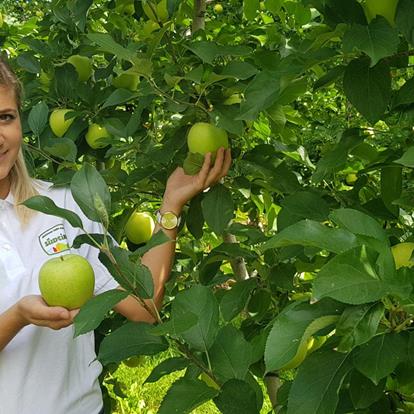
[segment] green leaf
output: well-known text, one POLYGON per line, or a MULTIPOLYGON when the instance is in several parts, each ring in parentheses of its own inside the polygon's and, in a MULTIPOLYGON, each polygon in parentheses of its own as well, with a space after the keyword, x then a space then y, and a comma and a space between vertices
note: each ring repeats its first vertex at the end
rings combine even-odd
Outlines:
POLYGON ((23 52, 18 54, 17 61, 18 65, 25 70, 30 73, 34 73, 35 74, 40 73, 41 69, 40 63, 39 63, 38 59, 34 56, 32 52, 23 52))
POLYGON ((336 335, 340 337, 340 341, 337 347, 338 352, 349 352, 355 347, 363 344, 376 335, 380 320, 384 314, 384 307, 382 303, 372 303, 368 304, 349 307, 345 309, 338 322, 336 328, 336 335))
POLYGON ((200 239, 203 235, 203 230, 204 220, 201 203, 203 196, 203 192, 192 199, 190 203, 186 218, 186 223, 187 227, 190 232, 196 239, 200 239))
POLYGON ((414 78, 411 78, 406 81, 400 88, 397 92, 394 98, 393 103, 393 107, 397 107, 401 105, 411 105, 414 101, 414 78))
POLYGON ((117 282, 125 289, 143 299, 148 299, 153 297, 154 293, 154 287, 152 275, 149 269, 137 260, 132 261, 130 252, 117 246, 110 246, 111 254, 116 262, 116 266, 109 259, 107 255, 102 252, 98 255, 100 260, 110 272, 117 282))
POLYGON ((60 217, 66 220, 74 227, 83 229, 83 224, 79 216, 75 213, 69 210, 61 208, 56 205, 53 200, 45 196, 37 195, 25 200, 22 204, 29 208, 34 210, 39 211, 45 214, 60 217))
POLYGON ((243 0, 243 8, 244 16, 249 20, 253 20, 256 16, 260 6, 259 5, 259 0, 243 0))
POLYGON ((189 289, 179 292, 172 304, 171 317, 172 322, 173 321, 187 318, 185 314, 190 313, 196 315, 198 319, 198 323, 179 335, 193 348, 200 351, 207 351, 214 342, 218 331, 219 311, 217 300, 209 288, 199 285, 195 285, 189 289))
POLYGON ((77 151, 77 147, 75 143, 70 139, 65 137, 61 137, 63 138, 49 139, 43 148, 46 152, 53 156, 67 161, 74 162, 76 161, 77 151))
POLYGON ((262 247, 262 251, 282 247, 293 245, 311 246, 336 253, 340 253, 350 249, 357 245, 356 237, 351 233, 345 230, 340 229, 330 228, 314 221, 308 220, 303 220, 284 229, 265 243, 262 247))
POLYGON ((120 88, 111 93, 111 95, 106 99, 101 108, 103 109, 109 107, 118 105, 129 101, 138 97, 138 94, 129 90, 124 89, 120 88))
POLYGON ((255 392, 251 385, 245 381, 237 379, 231 379, 222 386, 220 394, 214 399, 215 404, 222 414, 259 414, 260 410, 257 406, 255 392))
POLYGON ((252 361, 252 347, 250 343, 245 340, 242 332, 229 324, 221 328, 209 352, 210 356, 210 361, 212 370, 217 379, 221 382, 225 382, 230 379, 245 379, 250 365, 252 361))
POLYGON ((81 209, 88 218, 94 221, 101 222, 104 215, 108 215, 111 210, 111 196, 108 188, 103 178, 93 166, 89 164, 83 164, 82 168, 74 174, 71 183, 71 190, 73 197, 81 209))
POLYGON ((185 174, 190 175, 194 175, 198 174, 201 169, 204 162, 204 157, 202 154, 196 153, 188 152, 186 158, 185 158, 183 163, 183 167, 185 174))
POLYGON ((338 394, 345 377, 352 368, 352 365, 348 354, 343 354, 330 350, 328 351, 318 351, 311 354, 300 367, 296 377, 290 389, 289 396, 287 414, 321 414, 334 413, 338 402, 338 394))
POLYGON ((77 249, 79 249, 83 244, 87 244, 89 245, 97 248, 97 245, 102 246, 105 241, 105 237, 104 234, 89 233, 87 234, 81 234, 75 237, 72 244, 72 248, 77 249))
POLYGON ((198 317, 194 313, 187 311, 184 317, 180 319, 176 319, 172 318, 161 323, 154 327, 153 333, 157 335, 165 335, 169 334, 170 335, 177 336, 182 333, 187 331, 198 323, 198 317))
POLYGON ((92 298, 81 308, 79 313, 75 316, 74 323, 75 328, 74 337, 84 334, 97 328, 107 314, 115 305, 128 296, 127 292, 114 289, 116 290, 110 290, 92 298))
POLYGON ((151 238, 147 243, 146 241, 145 245, 139 248, 134 251, 132 256, 130 256, 134 259, 142 257, 146 252, 155 247, 167 243, 173 242, 173 240, 166 235, 162 230, 158 230, 155 234, 153 234, 151 238))
POLYGON ((28 119, 28 123, 30 127, 34 134, 39 136, 43 131, 47 123, 48 119, 49 108, 44 101, 42 101, 33 106, 29 114, 28 119))
POLYGON ((363 245, 352 249, 336 256, 323 266, 319 272, 313 284, 313 291, 316 298, 330 297, 341 302, 358 305, 378 300, 390 293, 403 294, 406 286, 393 285, 382 280, 377 272, 375 265, 378 253, 371 249, 363 245))
POLYGON ((336 171, 338 171, 343 168, 347 160, 348 155, 353 149, 361 144, 362 139, 360 129, 353 128, 344 131, 339 142, 335 145, 333 149, 326 154, 318 161, 316 169, 312 177, 312 182, 319 183, 324 179, 331 176, 336 171))
POLYGON ((353 25, 345 34, 343 40, 343 48, 346 53, 352 52, 354 49, 365 52, 371 59, 371 67, 375 66, 382 58, 392 55, 397 52, 399 43, 398 33, 395 29, 391 27, 384 17, 381 16, 373 20, 368 26, 358 25, 353 25))
POLYGON ((303 96, 308 90, 308 81, 306 77, 295 79, 290 82, 282 89, 278 98, 275 103, 282 105, 287 105, 293 102, 299 97, 303 96))
POLYGON ((88 33, 87 36, 92 42, 98 45, 101 51, 110 53, 121 59, 132 62, 135 54, 130 51, 122 46, 113 39, 109 34, 103 33, 88 33))
POLYGON ((396 163, 405 166, 405 167, 414 168, 414 146, 410 147, 409 147, 400 158, 394 161, 396 163))
POLYGON ((157 335, 152 335, 153 326, 142 322, 137 323, 133 322, 128 322, 109 334, 102 340, 99 351, 98 358, 103 365, 113 362, 117 363, 126 359, 132 356, 141 355, 155 355, 168 349, 168 345, 165 340, 157 335))
POLYGON ((355 370, 351 373, 350 382, 350 387, 349 389, 352 402, 355 408, 360 409, 364 409, 369 407, 375 402, 379 400, 383 395, 386 383, 385 378, 376 385, 370 380, 359 372, 355 370))
POLYGON ((253 279, 249 279, 247 280, 238 282, 229 290, 224 293, 221 299, 220 303, 220 307, 221 313, 225 321, 230 321, 244 309, 247 303, 251 293, 257 285, 257 281, 253 279))
POLYGON ((258 71, 255 66, 247 62, 237 61, 231 61, 224 67, 221 73, 223 75, 233 77, 241 80, 245 80, 255 75, 258 71))
POLYGON ((287 227, 304 219, 309 219, 321 222, 327 220, 329 213, 329 207, 325 200, 321 196, 316 193, 308 191, 300 191, 284 198, 281 203, 282 208, 277 217, 278 230, 282 230, 287 227))
POLYGON ((410 42, 413 47, 414 45, 414 3, 410 0, 400 0, 398 4, 396 15, 396 25, 400 32, 404 35, 408 42, 410 42))
POLYGON ((231 56, 248 56, 252 53, 252 49, 250 47, 238 45, 234 46, 230 45, 220 45, 216 43, 212 42, 204 41, 194 41, 191 45, 186 47, 199 57, 202 61, 206 63, 213 64, 215 59, 222 56, 230 57, 231 56))
POLYGON ((354 354, 353 363, 356 369, 364 375, 372 380, 373 384, 379 384, 380 380, 393 372, 397 365, 406 359, 407 351, 407 338, 400 334, 389 333, 379 335, 373 338, 368 342, 360 346, 354 354))
POLYGON ((217 234, 221 234, 228 226, 234 214, 234 204, 230 190, 221 184, 217 184, 209 190, 205 195, 201 203, 204 219, 211 229, 217 234))
POLYGON ((345 71, 343 83, 345 94, 349 100, 355 107, 369 122, 374 123, 381 119, 389 104, 391 97, 391 79, 390 70, 386 63, 380 63, 371 68, 369 59, 361 58, 350 62, 345 71))
POLYGON ((280 95, 280 76, 273 72, 268 71, 264 71, 257 74, 253 80, 249 84, 245 92, 245 101, 241 103, 240 114, 236 119, 243 120, 254 120, 258 117, 259 112, 268 108, 276 102, 280 95))
POLYGON ((165 360, 158 364, 151 372, 149 376, 145 379, 144 383, 152 383, 156 382, 164 376, 176 371, 179 371, 183 369, 187 368, 191 361, 183 357, 173 357, 165 360))
POLYGON ((399 206, 392 203, 399 199, 401 195, 402 189, 402 167, 395 165, 390 166, 386 166, 381 169, 381 197, 384 203, 387 208, 395 217, 399 217, 399 206))
POLYGON ((330 215, 330 219, 337 225, 346 230, 354 234, 361 235, 374 238, 384 243, 389 246, 388 238, 386 233, 378 221, 366 214, 354 209, 346 208, 342 208, 332 212, 330 215))
POLYGON ((309 338, 320 330, 330 325, 334 324, 339 317, 334 309, 326 309, 318 305, 313 305, 299 302, 287 308, 280 314, 276 318, 267 340, 264 357, 267 372, 283 369, 299 354, 306 352, 309 338), (330 311, 335 314, 329 314, 330 311))
POLYGON ((193 379, 181 378, 174 382, 167 392, 162 402, 158 411, 158 414, 170 414, 174 413, 181 414, 187 414, 193 411, 197 407, 216 396, 218 391, 206 385, 203 381, 193 379))

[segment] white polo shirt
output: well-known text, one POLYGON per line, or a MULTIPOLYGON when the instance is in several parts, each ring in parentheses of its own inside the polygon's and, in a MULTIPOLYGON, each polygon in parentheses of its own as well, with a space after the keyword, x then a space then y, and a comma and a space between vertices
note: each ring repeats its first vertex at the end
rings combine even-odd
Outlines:
MULTIPOLYGON (((23 328, 0 353, 0 414, 98 414, 102 406, 102 397, 98 379, 102 366, 95 358, 93 333, 89 333, 73 339, 73 326, 56 331, 48 328, 30 325, 23 328)), ((79 254, 88 259, 94 269, 96 281, 95 292, 97 294, 119 286, 98 259, 98 249, 85 244, 78 250, 65 250, 82 231, 74 228, 63 219, 37 212, 25 228, 21 227, 13 207, 13 198, 10 194, 6 200, 0 200, 0 314, 26 295, 40 294, 38 286, 38 272, 41 265, 50 258, 71 252, 79 254)), ((76 212, 82 219, 84 227, 89 233, 101 233, 99 225, 86 218, 73 199, 69 189, 51 189, 48 183, 37 181, 40 186, 39 193, 53 199, 56 205, 76 212)))

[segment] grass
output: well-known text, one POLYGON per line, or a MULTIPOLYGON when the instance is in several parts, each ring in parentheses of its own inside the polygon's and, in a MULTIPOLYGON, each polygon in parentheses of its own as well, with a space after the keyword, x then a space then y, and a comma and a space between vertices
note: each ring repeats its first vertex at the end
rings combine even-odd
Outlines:
MULTIPOLYGON (((121 384, 121 388, 126 397, 122 398, 115 395, 112 385, 107 385, 110 395, 117 400, 117 405, 112 414, 156 414, 165 394, 173 382, 184 374, 184 371, 175 372, 165 376, 155 383, 150 383, 144 384, 145 380, 151 372, 153 368, 163 360, 171 356, 168 352, 155 357, 146 357, 141 365, 135 368, 131 368, 121 364, 115 372, 111 374, 107 381, 116 380, 121 384)), ((220 414, 214 403, 210 401, 195 409, 192 413, 197 414, 220 414)), ((260 414, 266 414, 270 412, 271 406, 262 384, 261 383, 265 400, 260 414)))

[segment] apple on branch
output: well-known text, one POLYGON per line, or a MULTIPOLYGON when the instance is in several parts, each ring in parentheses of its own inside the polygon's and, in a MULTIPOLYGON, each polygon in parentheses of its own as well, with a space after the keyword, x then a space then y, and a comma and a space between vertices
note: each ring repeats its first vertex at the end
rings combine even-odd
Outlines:
POLYGON ((155 223, 151 215, 147 212, 142 212, 134 211, 128 220, 125 226, 125 233, 128 240, 136 245, 142 244, 147 242, 152 236, 155 227, 155 223))
POLYGON ((49 124, 52 131, 56 136, 61 137, 65 134, 73 122, 74 121, 74 117, 67 118, 67 114, 74 111, 73 110, 61 108, 63 109, 55 109, 51 114, 49 118, 49 124))
POLYGON ((71 55, 67 60, 67 62, 73 65, 78 75, 79 80, 83 82, 87 81, 90 77, 92 74, 92 63, 90 59, 88 57, 79 55, 71 55))
POLYGON ((89 124, 88 132, 84 135, 87 143, 91 148, 95 149, 104 148, 109 144, 102 138, 110 138, 110 135, 106 128, 96 123, 89 124))

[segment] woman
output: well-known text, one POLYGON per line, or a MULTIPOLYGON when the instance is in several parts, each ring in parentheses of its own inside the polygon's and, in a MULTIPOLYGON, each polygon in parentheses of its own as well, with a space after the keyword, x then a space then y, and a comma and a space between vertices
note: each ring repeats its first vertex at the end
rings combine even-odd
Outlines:
MULTIPOLYGON (((55 217, 33 212, 18 204, 34 194, 41 194, 50 197, 60 206, 76 212, 82 219, 86 231, 93 233, 99 232, 99 226, 85 217, 73 199, 68 189, 52 189, 50 184, 31 179, 27 172, 22 154, 22 133, 19 114, 21 95, 19 83, 12 71, 4 62, 0 60, 0 402, 0 413, 15 414, 97 414, 102 412, 102 399, 98 379, 102 367, 95 359, 93 334, 89 333, 73 339, 73 319, 78 310, 47 306, 39 294, 37 279, 39 269, 43 262, 53 256, 70 252, 80 254, 87 258, 94 268, 96 280, 95 294, 119 287, 99 261, 97 249, 84 244, 79 250, 69 249, 62 251, 53 248, 53 240, 67 240, 69 247, 79 232, 62 219, 55 217)), ((231 161, 229 150, 219 149, 214 165, 210 167, 210 153, 206 156, 202 169, 197 176, 186 176, 181 168, 177 168, 168 179, 158 216, 170 212, 178 217, 184 205, 199 192, 215 183, 228 172, 231 161)), ((153 276, 155 289, 154 300, 158 308, 162 304, 164 285, 168 278, 173 261, 175 248, 174 243, 166 243, 152 249, 143 256, 142 261, 150 270, 153 276)), ((153 322, 153 317, 132 297, 128 297, 113 308, 131 320, 153 322)), ((157 224, 155 231, 161 228, 171 239, 175 240, 177 229, 166 229, 157 224)))

